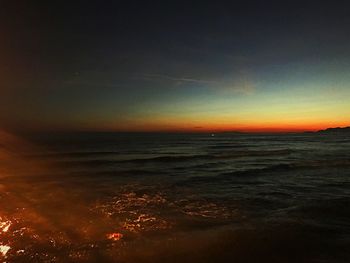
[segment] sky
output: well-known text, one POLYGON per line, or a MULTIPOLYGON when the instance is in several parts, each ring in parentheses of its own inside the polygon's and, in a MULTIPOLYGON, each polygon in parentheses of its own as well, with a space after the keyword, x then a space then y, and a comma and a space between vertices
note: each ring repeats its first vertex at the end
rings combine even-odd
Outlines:
POLYGON ((0 6, 0 128, 17 131, 30 130, 151 131, 257 131, 303 131, 350 125, 350 4, 340 1, 235 1, 229 4, 217 1, 12 1, 2 0, 0 6))

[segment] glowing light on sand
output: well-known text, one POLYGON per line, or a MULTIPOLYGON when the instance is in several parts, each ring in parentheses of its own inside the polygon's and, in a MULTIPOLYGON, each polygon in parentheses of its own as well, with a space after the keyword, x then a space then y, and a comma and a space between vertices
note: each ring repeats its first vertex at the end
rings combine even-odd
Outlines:
POLYGON ((114 241, 118 241, 122 239, 123 238, 123 234, 116 232, 114 233, 110 233, 106 235, 107 239, 113 240, 114 241))
POLYGON ((11 247, 6 245, 0 245, 0 253, 3 254, 1 255, 5 257, 7 253, 11 247))

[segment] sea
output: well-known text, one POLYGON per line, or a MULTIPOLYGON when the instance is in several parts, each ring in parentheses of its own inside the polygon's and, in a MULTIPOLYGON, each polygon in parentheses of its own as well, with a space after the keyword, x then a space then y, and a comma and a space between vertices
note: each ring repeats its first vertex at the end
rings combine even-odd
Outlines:
POLYGON ((0 171, 0 262, 119 262, 123 263, 192 262, 309 262, 350 262, 350 134, 335 133, 255 134, 231 133, 57 133, 34 134, 0 141, 1 154, 0 171))

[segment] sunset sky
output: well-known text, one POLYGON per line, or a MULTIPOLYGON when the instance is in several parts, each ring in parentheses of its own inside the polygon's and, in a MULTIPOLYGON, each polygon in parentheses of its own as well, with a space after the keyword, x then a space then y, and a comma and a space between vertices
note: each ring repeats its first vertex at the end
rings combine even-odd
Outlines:
POLYGON ((288 2, 243 1, 225 5, 217 1, 188 5, 188 2, 146 1, 141 3, 123 1, 74 1, 70 4, 47 1, 0 1, 0 81, 0 122, 3 128, 14 130, 83 130, 106 131, 303 131, 350 125, 350 5, 345 2, 322 4, 318 1, 288 2))

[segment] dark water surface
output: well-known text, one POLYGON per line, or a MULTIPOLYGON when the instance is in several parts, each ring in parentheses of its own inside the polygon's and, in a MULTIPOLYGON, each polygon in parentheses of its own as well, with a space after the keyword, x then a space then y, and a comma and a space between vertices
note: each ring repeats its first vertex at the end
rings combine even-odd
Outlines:
POLYGON ((4 172, 0 180, 0 258, 7 262, 350 262, 350 135, 330 134, 286 134, 282 135, 202 134, 117 134, 110 133, 86 134, 64 134, 38 135, 32 138, 37 148, 30 151, 23 151, 17 156, 44 168, 34 172, 30 170, 14 174, 4 172))

